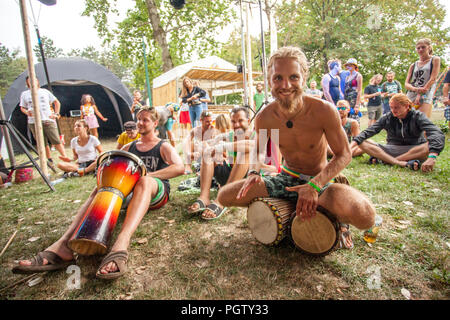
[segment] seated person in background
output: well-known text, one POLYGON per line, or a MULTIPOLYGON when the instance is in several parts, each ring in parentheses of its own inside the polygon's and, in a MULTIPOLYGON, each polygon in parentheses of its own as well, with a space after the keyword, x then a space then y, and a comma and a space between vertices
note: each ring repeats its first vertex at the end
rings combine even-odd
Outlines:
POLYGON ((251 138, 253 132, 250 128, 249 110, 244 107, 236 107, 231 112, 231 121, 233 128, 231 132, 219 135, 214 139, 207 142, 209 147, 203 150, 202 160, 200 172, 200 186, 201 192, 198 198, 188 209, 188 213, 195 213, 202 212, 202 219, 209 220, 218 218, 227 210, 218 201, 210 202, 210 189, 213 176, 222 187, 231 182, 244 178, 247 172, 249 164, 248 156, 253 145, 251 138), (228 157, 223 160, 223 152, 228 152, 228 157), (217 163, 211 158, 220 159, 217 163))
MULTIPOLYGON (((353 137, 355 137, 360 133, 360 129, 358 124, 356 120, 348 118, 348 115, 350 111, 350 105, 347 100, 339 100, 337 103, 337 109, 339 113, 341 121, 342 126, 347 136, 349 143, 351 143, 353 137)), ((352 157, 360 156, 364 153, 356 144, 351 147, 352 157)), ((333 156, 332 150, 328 146, 328 155, 333 156)))
POLYGON ((352 140, 351 146, 359 145, 362 150, 371 156, 370 163, 379 163, 380 160, 386 163, 403 167, 407 167, 415 171, 421 168, 423 172, 428 172, 432 171, 439 153, 444 149, 445 141, 445 135, 441 132, 439 128, 430 121, 425 114, 412 108, 414 103, 403 93, 393 95, 389 102, 390 104, 391 112, 384 115, 373 125, 362 132, 352 140), (367 139, 379 133, 384 128, 387 132, 387 145, 382 145, 367 139), (427 133, 425 138, 423 132, 427 133))
POLYGON ((89 134, 89 127, 86 120, 79 120, 75 122, 74 131, 78 135, 71 140, 71 146, 73 153, 73 161, 77 161, 73 164, 70 160, 60 157, 60 159, 64 161, 58 163, 58 168, 65 172, 63 176, 65 178, 70 177, 83 176, 83 175, 94 171, 96 167, 96 162, 97 154, 102 153, 102 147, 97 137, 89 134))
POLYGON ((117 144, 116 149, 120 150, 123 146, 131 142, 140 138, 140 134, 138 133, 137 126, 136 122, 132 121, 127 121, 129 122, 125 122, 124 127, 125 131, 121 133, 117 141, 117 144))
POLYGON ((0 154, 0 186, 3 186, 4 183, 9 182, 10 179, 9 174, 10 176, 10 172, 6 167, 4 160, 0 154))
POLYGON ((220 133, 224 133, 228 132, 232 130, 231 125, 231 121, 228 115, 224 114, 220 114, 215 120, 215 127, 220 133))
POLYGON ((200 118, 200 126, 193 128, 190 132, 189 136, 189 140, 183 143, 184 151, 186 157, 185 161, 185 171, 189 171, 189 165, 194 161, 202 162, 201 158, 203 146, 205 141, 213 139, 217 136, 218 132, 212 124, 212 114, 207 111, 202 111, 200 118))

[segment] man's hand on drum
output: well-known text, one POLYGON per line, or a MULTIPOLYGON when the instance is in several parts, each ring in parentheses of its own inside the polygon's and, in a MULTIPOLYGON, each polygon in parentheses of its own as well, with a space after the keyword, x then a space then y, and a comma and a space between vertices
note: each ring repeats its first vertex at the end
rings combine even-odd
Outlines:
POLYGON ((307 185, 300 185, 292 187, 286 187, 285 190, 298 193, 298 199, 296 207, 296 215, 300 217, 302 220, 306 220, 310 219, 315 216, 318 203, 318 195, 317 191, 310 186, 306 184, 307 185))
POLYGON ((247 178, 239 191, 237 195, 237 199, 241 199, 245 197, 247 193, 250 189, 253 186, 260 183, 264 183, 262 178, 260 175, 256 174, 250 174, 247 178))

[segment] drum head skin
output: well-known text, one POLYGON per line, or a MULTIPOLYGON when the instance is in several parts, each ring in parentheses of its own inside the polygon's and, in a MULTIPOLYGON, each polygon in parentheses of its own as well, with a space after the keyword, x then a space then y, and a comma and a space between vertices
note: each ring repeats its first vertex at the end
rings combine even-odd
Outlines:
POLYGON ((126 151, 120 150, 113 150, 111 151, 107 151, 99 155, 97 159, 97 169, 101 164, 107 157, 114 156, 122 156, 130 159, 134 161, 138 166, 141 170, 141 176, 145 176, 147 172, 145 165, 141 159, 139 157, 132 153, 126 151))
POLYGON ((300 218, 296 216, 293 221, 291 227, 291 233, 292 239, 297 248, 308 254, 315 255, 325 255, 334 249, 338 241, 338 226, 334 219, 331 221, 327 214, 323 208, 318 208, 314 217, 305 221, 300 220, 300 218), (320 212, 324 210, 324 213, 320 212))
POLYGON ((247 218, 250 230, 255 238, 260 242, 264 244, 271 244, 275 242, 277 238, 278 234, 278 226, 271 210, 267 205, 267 204, 261 201, 256 201, 251 203, 248 209, 247 214, 247 218))

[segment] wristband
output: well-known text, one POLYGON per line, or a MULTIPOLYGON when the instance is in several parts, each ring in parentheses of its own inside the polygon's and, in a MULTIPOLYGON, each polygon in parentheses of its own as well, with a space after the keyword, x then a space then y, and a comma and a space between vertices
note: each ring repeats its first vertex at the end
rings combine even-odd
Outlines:
POLYGON ((247 174, 247 176, 251 175, 252 174, 260 175, 261 174, 257 171, 252 169, 253 170, 249 170, 247 174))
POLYGON ((321 192, 321 188, 320 188, 311 181, 310 180, 307 184, 311 186, 319 193, 321 192))
POLYGON ((437 156, 435 155, 428 155, 428 158, 432 158, 437 159, 437 156))

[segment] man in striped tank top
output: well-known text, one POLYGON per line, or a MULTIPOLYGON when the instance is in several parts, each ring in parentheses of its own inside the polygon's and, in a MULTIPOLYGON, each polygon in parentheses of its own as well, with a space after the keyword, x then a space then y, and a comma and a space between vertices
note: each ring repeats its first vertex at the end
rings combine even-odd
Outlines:
MULTIPOLYGON (((162 207, 169 199, 170 186, 168 180, 184 173, 184 165, 176 150, 167 142, 163 141, 156 136, 155 130, 158 124, 159 116, 154 108, 143 106, 137 114, 137 125, 141 138, 124 146, 121 150, 128 151, 139 156, 146 166, 148 175, 140 177, 133 190, 133 195, 128 205, 125 219, 118 235, 110 250, 101 263, 96 274, 97 278, 112 280, 122 276, 127 270, 128 248, 132 236, 142 219, 148 211, 162 207)), ((52 271, 62 269, 75 263, 73 252, 68 248, 67 243, 80 222, 97 193, 97 186, 78 211, 72 223, 62 237, 53 244, 30 260, 21 260, 18 265, 12 269, 13 273, 30 273, 52 271)))

